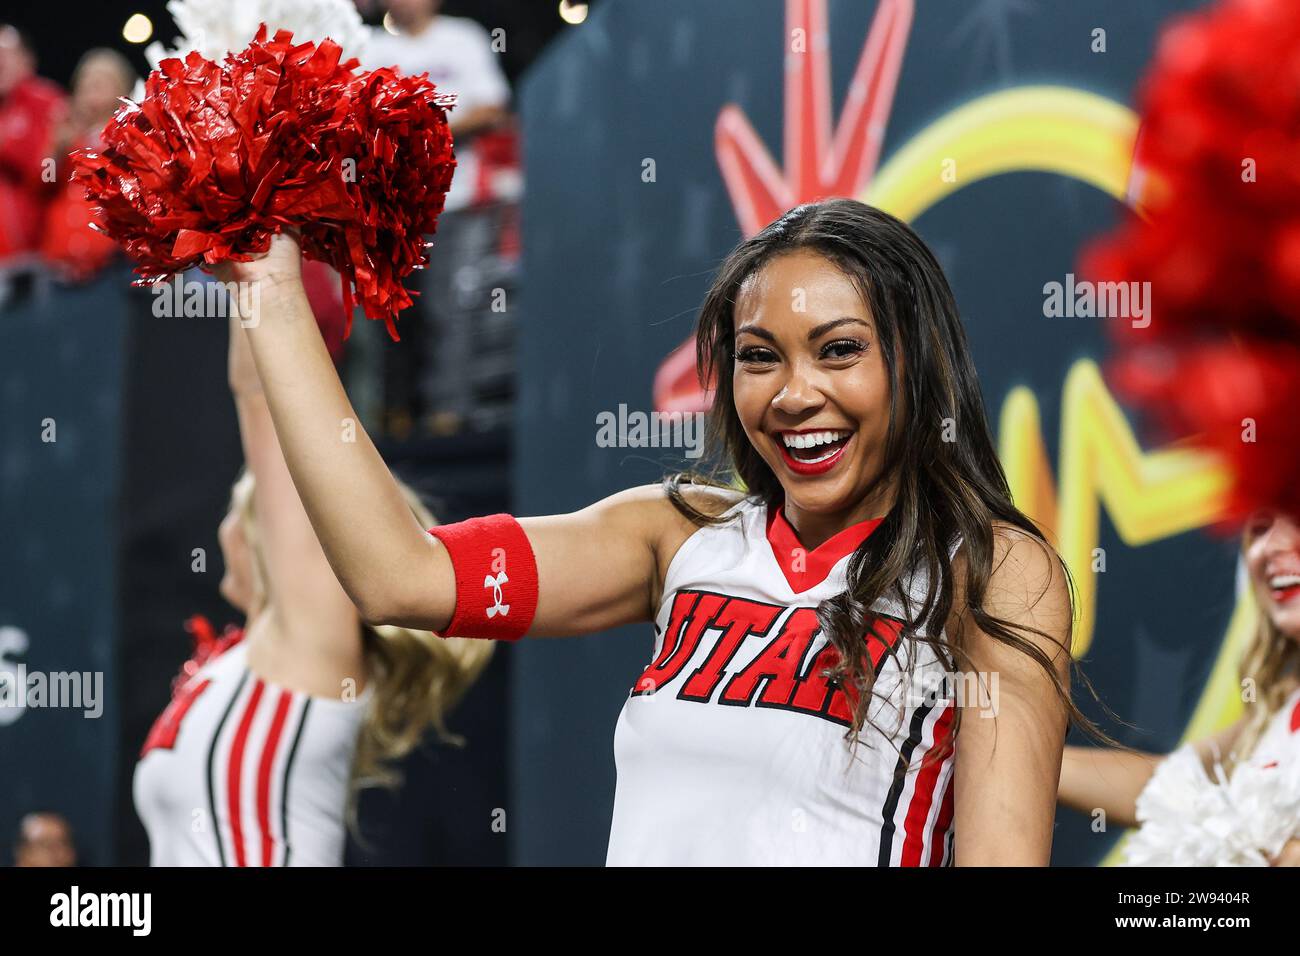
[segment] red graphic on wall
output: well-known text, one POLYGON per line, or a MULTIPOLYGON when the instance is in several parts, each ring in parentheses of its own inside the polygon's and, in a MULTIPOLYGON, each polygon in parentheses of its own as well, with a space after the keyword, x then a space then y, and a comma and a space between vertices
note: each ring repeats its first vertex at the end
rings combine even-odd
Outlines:
MULTIPOLYGON (((715 127, 715 155, 744 237, 750 237, 792 206, 827 198, 860 196, 875 175, 914 11, 913 0, 881 0, 852 80, 838 125, 832 131, 828 19, 825 0, 786 0, 784 123, 784 171, 778 166, 739 106, 729 103, 721 109, 715 127)), ((712 389, 701 385, 697 374, 693 336, 672 352, 659 367, 653 385, 654 408, 663 412, 707 411, 712 402, 712 389)))

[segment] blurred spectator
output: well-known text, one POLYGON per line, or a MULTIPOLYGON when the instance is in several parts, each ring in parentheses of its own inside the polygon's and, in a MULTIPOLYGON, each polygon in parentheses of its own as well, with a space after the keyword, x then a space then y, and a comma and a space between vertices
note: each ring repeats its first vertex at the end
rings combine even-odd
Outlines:
MULTIPOLYGON (((389 30, 376 28, 365 56, 369 67, 394 66, 406 74, 426 73, 439 89, 458 96, 449 120, 455 141, 457 168, 430 255, 430 266, 414 278, 420 296, 401 330, 405 348, 384 348, 384 432, 405 438, 419 416, 426 432, 450 435, 467 426, 489 428, 504 424, 512 387, 511 316, 487 303, 493 293, 507 284, 501 273, 513 266, 499 255, 519 191, 518 163, 507 108, 511 93, 487 30, 473 20, 440 15, 441 0, 387 0, 389 30)), ((362 334, 372 344, 380 332, 368 327, 362 334)))
POLYGON ((365 57, 372 67, 395 66, 408 75, 426 73, 440 91, 455 93, 458 101, 450 116, 450 125, 456 144, 457 172, 447 198, 446 209, 450 211, 466 208, 476 197, 477 167, 473 136, 506 121, 510 90, 487 31, 474 20, 440 14, 441 0, 387 0, 388 20, 397 33, 381 28, 373 29, 365 57))
POLYGON ((65 818, 55 812, 41 811, 27 814, 20 822, 14 845, 14 864, 18 867, 71 867, 77 865, 77 853, 71 827, 65 818))
POLYGON ((64 113, 64 96, 56 85, 36 75, 36 57, 28 40, 14 26, 0 25, 0 267, 21 263, 35 255, 46 204, 54 178, 54 170, 49 151, 52 133, 64 113))
POLYGON ((129 96, 137 77, 126 58, 112 49, 98 48, 89 51, 82 57, 74 71, 69 109, 54 130, 51 151, 56 163, 59 188, 46 211, 40 249, 45 261, 63 277, 78 280, 88 279, 111 259, 117 251, 117 244, 91 227, 91 206, 86 200, 82 188, 68 181, 69 167, 68 154, 79 147, 99 148, 103 127, 121 104, 119 98, 129 96))

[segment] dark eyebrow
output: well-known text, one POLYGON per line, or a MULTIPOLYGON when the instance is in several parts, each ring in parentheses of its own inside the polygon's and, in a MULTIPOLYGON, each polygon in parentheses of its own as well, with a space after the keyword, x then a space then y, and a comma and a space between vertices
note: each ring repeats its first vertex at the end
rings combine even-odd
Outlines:
MULTIPOLYGON (((807 337, 810 342, 815 340, 836 328, 848 324, 860 324, 871 330, 870 324, 860 319, 853 317, 843 317, 820 324, 810 330, 807 337)), ((768 341, 776 341, 773 333, 763 327, 750 323, 736 329, 735 336, 747 333, 768 341)))

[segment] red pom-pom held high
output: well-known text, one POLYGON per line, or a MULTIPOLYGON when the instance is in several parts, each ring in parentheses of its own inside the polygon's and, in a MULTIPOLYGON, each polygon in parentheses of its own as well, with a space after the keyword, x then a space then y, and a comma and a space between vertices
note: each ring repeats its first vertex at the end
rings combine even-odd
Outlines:
POLYGON ((104 129, 102 150, 74 152, 74 176, 96 208, 95 226, 120 243, 135 260, 143 283, 197 266, 250 259, 265 252, 276 232, 298 229, 304 257, 327 263, 340 273, 349 323, 355 301, 371 319, 383 319, 396 340, 395 314, 413 302, 401 280, 425 263, 425 237, 435 232, 456 163, 446 114, 455 97, 439 93, 426 76, 405 77, 387 68, 358 73, 356 59, 341 62, 342 49, 331 40, 295 44, 287 30, 267 40, 265 26, 247 48, 217 64, 196 53, 163 61, 147 79, 141 103, 122 107, 104 129))

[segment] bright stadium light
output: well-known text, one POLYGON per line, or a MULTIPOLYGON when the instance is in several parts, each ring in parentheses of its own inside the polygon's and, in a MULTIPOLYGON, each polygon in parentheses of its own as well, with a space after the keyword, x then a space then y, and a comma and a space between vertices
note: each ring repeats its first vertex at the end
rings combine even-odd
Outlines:
POLYGON ((133 44, 141 44, 146 42, 153 36, 153 25, 149 17, 141 13, 134 13, 125 23, 122 30, 122 35, 124 39, 133 44))
POLYGON ((589 4, 580 2, 571 2, 571 0, 560 0, 559 9, 559 15, 567 24, 576 25, 583 23, 587 16, 589 4))

